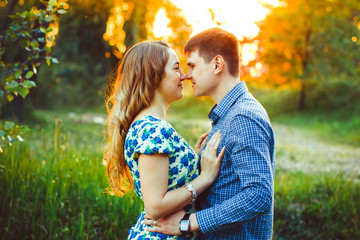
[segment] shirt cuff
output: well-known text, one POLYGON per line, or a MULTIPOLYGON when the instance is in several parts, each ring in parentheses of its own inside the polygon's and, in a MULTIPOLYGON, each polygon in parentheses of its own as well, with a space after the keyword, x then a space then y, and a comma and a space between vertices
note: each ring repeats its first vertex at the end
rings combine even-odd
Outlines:
POLYGON ((212 208, 209 208, 196 212, 196 218, 201 232, 204 233, 208 233, 213 232, 219 229, 220 229, 220 227, 217 221, 217 217, 215 211, 215 207, 210 207, 212 208))

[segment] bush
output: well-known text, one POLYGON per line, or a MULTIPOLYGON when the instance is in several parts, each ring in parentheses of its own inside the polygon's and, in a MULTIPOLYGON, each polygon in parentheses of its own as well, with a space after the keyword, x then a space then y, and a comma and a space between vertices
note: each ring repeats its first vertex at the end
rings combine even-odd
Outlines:
MULTIPOLYGON (((333 81, 312 83, 309 84, 307 92, 307 109, 312 110, 332 111, 337 110, 344 111, 360 111, 360 82, 357 82, 349 80, 341 80, 337 81, 333 81)), ((345 114, 346 116, 350 114, 345 114)))

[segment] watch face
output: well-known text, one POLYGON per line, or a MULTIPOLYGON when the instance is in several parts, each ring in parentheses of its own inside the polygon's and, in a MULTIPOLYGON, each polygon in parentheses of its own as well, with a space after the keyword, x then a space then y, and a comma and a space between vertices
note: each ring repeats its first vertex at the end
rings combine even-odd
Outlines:
POLYGON ((180 231, 187 231, 189 230, 189 226, 190 222, 189 220, 181 220, 180 225, 180 231))

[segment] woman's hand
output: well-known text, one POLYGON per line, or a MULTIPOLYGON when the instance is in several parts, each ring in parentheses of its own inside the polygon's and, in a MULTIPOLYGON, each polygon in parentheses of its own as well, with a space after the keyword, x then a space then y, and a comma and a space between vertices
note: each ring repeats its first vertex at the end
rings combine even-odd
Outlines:
POLYGON ((221 139, 221 135, 219 131, 212 136, 201 155, 201 171, 200 176, 204 177, 211 184, 215 181, 218 175, 220 168, 222 159, 224 155, 225 151, 225 147, 222 149, 218 156, 216 156, 221 139))
POLYGON ((208 137, 209 132, 210 134, 210 129, 209 131, 201 135, 198 140, 195 146, 195 150, 197 153, 199 155, 201 151, 206 144, 208 137))

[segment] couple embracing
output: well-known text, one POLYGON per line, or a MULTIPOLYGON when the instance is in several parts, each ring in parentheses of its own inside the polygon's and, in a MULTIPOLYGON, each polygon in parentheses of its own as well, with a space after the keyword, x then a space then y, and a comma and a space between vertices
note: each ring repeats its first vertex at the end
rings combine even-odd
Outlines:
POLYGON ((137 222, 129 231, 128 239, 272 239, 274 199, 273 195, 275 163, 274 154, 274 137, 271 125, 266 111, 247 89, 245 82, 240 80, 239 71, 240 58, 238 40, 233 34, 218 28, 212 28, 193 36, 184 47, 188 68, 185 75, 180 68, 177 55, 165 41, 146 41, 136 44, 127 51, 119 66, 109 102, 108 128, 109 140, 104 158, 107 169, 110 186, 114 194, 123 195, 131 187, 143 201, 145 210, 139 215, 137 222), (212 124, 211 130, 200 137, 194 150, 165 119, 169 105, 183 97, 183 80, 191 80, 194 96, 210 96, 216 104, 211 109, 208 116, 212 124))

